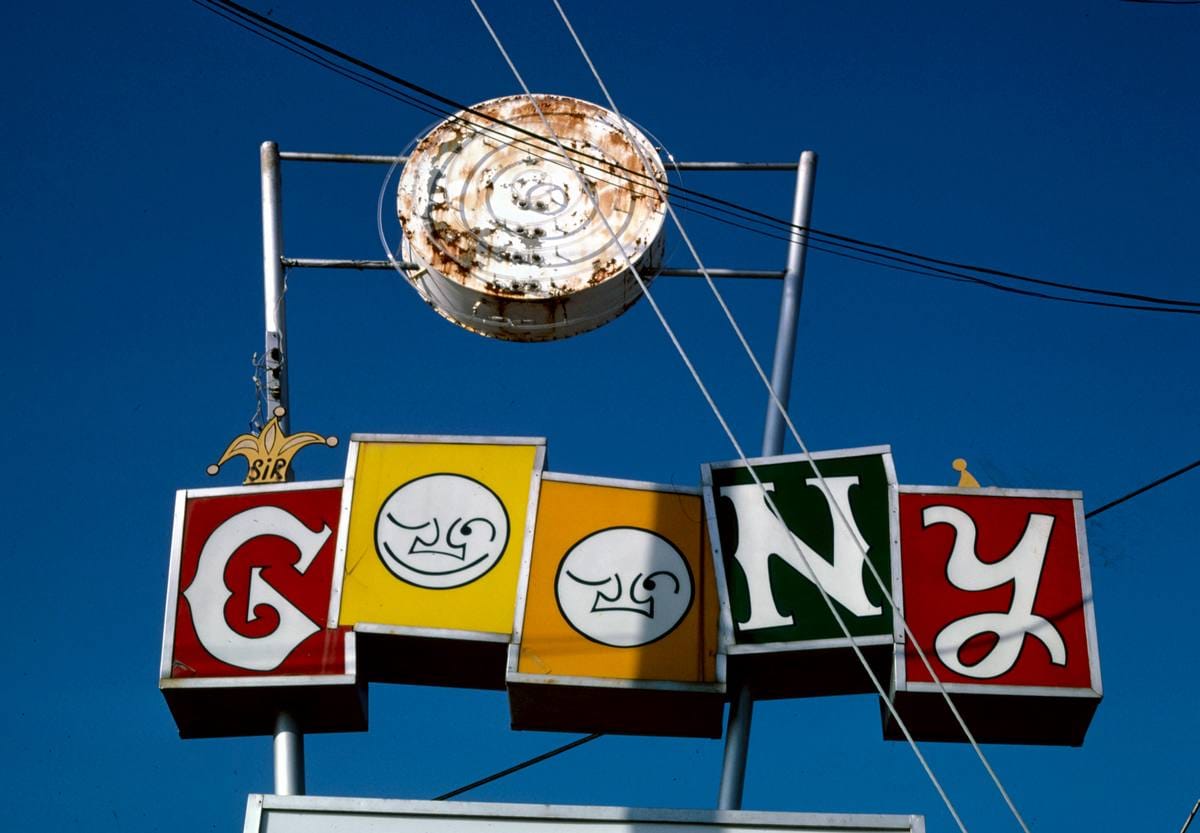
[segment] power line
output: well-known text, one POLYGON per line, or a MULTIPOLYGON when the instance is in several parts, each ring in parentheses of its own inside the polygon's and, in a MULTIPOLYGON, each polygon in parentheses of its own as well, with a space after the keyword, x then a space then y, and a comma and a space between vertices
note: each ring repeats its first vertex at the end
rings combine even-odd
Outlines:
MULTIPOLYGON (((738 440, 695 366, 623 245, 604 212, 600 210, 599 198, 578 165, 572 159, 571 166, 582 187, 595 207, 597 215, 615 244, 621 257, 706 402, 779 523, 784 525, 780 513, 758 474, 750 464, 738 440)), ((880 681, 863 654, 862 650, 825 588, 819 576, 808 563, 808 555, 792 540, 793 549, 806 565, 823 600, 888 710, 905 736, 912 750, 962 833, 968 832, 952 802, 935 775, 880 681)), ((469 0, 548 133, 566 158, 565 148, 477 1, 469 0)), ((828 489, 819 469, 806 448, 796 435, 822 487, 828 489)), ((786 409, 772 392, 772 400, 787 420, 786 409)), ((735 330, 741 332, 727 307, 726 311, 735 330)), ((755 365, 770 391, 771 387, 755 360, 755 365)), ((743 346, 753 360, 753 353, 743 338, 743 346)), ((710 279, 709 284, 720 301, 720 296, 710 279)), ((628 129, 622 120, 622 129, 628 137, 628 129)), ((842 522, 847 521, 838 509, 842 522)))
MULTIPOLYGON (((771 231, 802 231, 819 238, 830 248, 821 250, 842 256, 840 250, 867 251, 878 260, 865 262, 899 271, 935 277, 942 268, 954 271, 954 279, 1043 300, 1150 312, 1200 314, 1200 302, 1105 289, 1046 279, 927 255, 818 229, 795 226, 788 220, 677 184, 667 186, 673 202, 716 221, 765 236, 788 240, 771 231), (1137 304, 1110 303, 1019 290, 962 273, 969 272, 1078 293, 1141 302, 1137 304), (723 214, 739 218, 741 223, 688 206, 693 203, 723 214), (897 269, 889 264, 898 263, 905 267, 897 269)), ((283 25, 229 0, 193 0, 196 4, 265 39, 363 86, 415 107, 436 117, 461 118, 461 113, 469 113, 496 125, 536 140, 538 153, 554 152, 547 137, 478 110, 402 78, 283 25), (380 83, 377 77, 438 103, 433 104, 380 83), (330 55, 370 74, 342 67, 314 50, 330 55)), ((562 157, 630 184, 645 186, 631 178, 650 181, 652 176, 579 151, 563 149, 562 157), (614 168, 628 175, 614 173, 614 168)), ((468 122, 471 128, 487 132, 509 142, 531 145, 529 141, 490 127, 468 122)), ((556 158, 547 161, 564 164, 556 158)))
POLYGON ((1169 481, 1187 472, 1200 466, 1200 460, 1196 460, 1177 470, 1101 506, 1085 514, 1085 519, 1089 519, 1169 481))
MULTIPOLYGON (((1000 291, 1037 299, 1090 306, 1171 314, 1200 315, 1200 310, 1180 307, 1166 307, 1144 304, 1130 304, 1064 296, 1009 286, 961 271, 925 265, 916 260, 882 255, 865 245, 861 246, 843 244, 840 249, 821 244, 827 241, 814 242, 810 239, 807 245, 811 250, 900 272, 933 278, 973 284, 1000 291)), ((786 242, 790 239, 782 235, 756 229, 683 205, 680 210, 708 218, 764 236, 786 242)))
MULTIPOLYGON (((594 733, 563 745, 488 776, 438 796, 434 800, 445 800, 500 779, 599 738, 602 734, 594 733)), ((1085 519, 1089 519, 1182 475, 1200 466, 1200 458, 1172 472, 1084 514, 1085 519)))
MULTIPOLYGON (((946 260, 938 259, 899 249, 875 244, 845 236, 797 226, 772 216, 710 196, 684 189, 689 192, 697 194, 712 201, 728 205, 740 211, 760 216, 771 221, 783 223, 794 229, 827 236, 835 240, 848 241, 863 247, 870 247, 871 251, 864 252, 876 257, 887 257, 879 252, 888 252, 933 263, 981 272, 1039 284, 1077 291, 1124 298, 1149 300, 1157 303, 1195 306, 1200 302, 1182 301, 1157 298, 1129 293, 1108 291, 1088 288, 1075 285, 1032 278, 998 270, 989 269, 985 267, 977 267, 946 260)), ((603 735, 599 733, 593 733, 522 762, 518 764, 436 797, 434 800, 444 800, 450 798, 512 774, 599 738, 603 735)), ((375 90, 389 95, 394 98, 410 103, 432 114, 436 115, 440 112, 429 108, 423 103, 408 96, 397 95, 392 91, 377 84, 368 79, 364 79, 361 73, 345 72, 340 68, 323 58, 314 54, 311 50, 302 48, 295 48, 291 45, 264 32, 262 36, 276 44, 288 49, 294 53, 315 61, 319 64, 326 67, 351 80, 355 80, 366 85, 375 90)), ((904 271, 915 271, 919 274, 926 274, 937 277, 934 272, 941 272, 955 280, 966 280, 989 286, 994 288, 1047 299, 1116 307, 1131 309, 1153 309, 1160 311, 1200 313, 1196 310, 1158 310, 1157 308, 1105 303, 1103 302, 1064 298, 1040 293, 1020 290, 1012 287, 1007 287, 969 276, 959 275, 943 270, 931 270, 921 267, 926 271, 908 270, 904 271)), ((1088 513, 1085 517, 1089 518, 1117 505, 1182 474, 1191 469, 1200 466, 1200 459, 1179 470, 1114 501, 1088 513)), ((340 57, 358 65, 369 67, 369 65, 352 58, 329 47, 321 46, 332 51, 340 57)), ((240 22, 224 14, 217 9, 205 6, 224 18, 250 31, 254 31, 240 22)), ((509 123, 500 121, 489 116, 492 120, 514 129, 529 133, 525 130, 509 123)), ((468 107, 459 105, 461 109, 476 115, 483 115, 468 107)), ((234 7, 253 14, 234 3, 224 2, 223 5, 234 7)), ((860 258, 854 258, 878 265, 887 266, 887 264, 860 258)), ((407 82, 403 82, 393 76, 389 76, 390 79, 402 83, 408 86, 407 82)), ((1129 2, 1151 2, 1151 0, 1125 0, 1129 2)), ((567 158, 567 150, 560 145, 564 158, 567 158)), ((848 246, 851 250, 864 251, 853 246, 848 246)), ((319 43, 306 38, 299 36, 307 42, 319 43)), ((546 138, 530 134, 544 142, 546 138)), ((909 262, 896 258, 891 258, 902 263, 909 262)), ((428 93, 434 97, 441 100, 441 97, 428 93)), ((835 254, 842 253, 825 250, 835 254)), ((811 455, 810 460, 815 469, 815 462, 811 461, 811 455)), ((382 73, 382 71, 373 69, 373 71, 382 73)), ((920 267, 920 263, 912 265, 920 267)), ((950 807, 951 813, 955 811, 950 807)), ((192 0, 199 4, 198 0, 192 0)), ((646 176, 639 173, 638 176, 646 176)), ((697 382, 701 381, 697 376, 697 382)), ((721 418, 718 411, 717 416, 721 418)), ((687 357, 684 355, 685 362, 687 357)), ((853 643, 853 637, 850 638, 853 643)), ((664 319, 664 327, 666 323, 664 319)))
POLYGON ((1186 833, 1196 815, 1198 810, 1200 810, 1200 799, 1198 799, 1194 805, 1180 832, 1181 833, 1186 833))
POLYGON ((511 767, 435 797, 435 801, 446 800, 517 772, 531 766, 602 737, 602 733, 593 733, 524 761, 511 767))

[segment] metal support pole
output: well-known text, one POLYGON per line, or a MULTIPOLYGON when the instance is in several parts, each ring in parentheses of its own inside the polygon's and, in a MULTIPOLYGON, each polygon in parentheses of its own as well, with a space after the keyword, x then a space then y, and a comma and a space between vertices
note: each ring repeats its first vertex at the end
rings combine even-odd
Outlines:
MULTIPOLYGON (((793 229, 790 236, 771 379, 771 386, 780 402, 786 408, 789 400, 798 321, 806 261, 808 233, 793 229)), ((718 801, 718 809, 741 809, 753 708, 753 697, 749 686, 736 680, 731 698, 718 801)), ((801 155, 798 168, 792 218, 792 225, 807 229, 810 223, 817 157, 813 151, 804 151, 801 155)), ((764 457, 782 453, 785 421, 774 402, 768 398, 762 450, 764 457)))
POLYGON ((719 809, 741 809, 747 756, 753 711, 753 702, 749 686, 740 684, 735 687, 730 703, 718 804, 719 809))
MULTIPOLYGON (((260 175, 262 210, 265 343, 264 362, 266 377, 266 403, 268 419, 278 407, 289 408, 285 299, 285 275, 282 261, 283 249, 282 235, 280 155, 276 142, 266 141, 260 146, 260 175)), ((284 710, 277 715, 273 742, 275 793, 279 795, 303 795, 305 791, 303 737, 293 717, 284 710)), ((289 413, 280 419, 280 426, 286 435, 289 429, 289 413)))
MULTIPOLYGON (((280 156, 277 144, 268 140, 260 146, 261 198, 262 206, 265 332, 265 354, 267 417, 279 406, 289 409, 285 300, 285 276, 282 262, 283 248, 282 232, 280 156)), ((286 434, 289 429, 289 418, 286 414, 279 424, 286 434)))
MULTIPOLYGON (((792 229, 788 248, 787 266, 782 293, 771 384, 779 401, 787 408, 789 401, 798 321, 806 264, 808 233, 792 229)), ((810 226, 817 155, 811 151, 803 151, 798 169, 792 217, 792 225, 806 229, 810 226)), ((763 456, 780 454, 783 448, 785 421, 773 402, 768 399, 763 441, 763 456)))
MULTIPOLYGON (((408 157, 391 155, 285 151, 279 153, 279 158, 290 161, 325 163, 338 163, 396 165, 406 162, 408 157)), ((771 162, 687 161, 671 161, 668 166, 673 170, 686 171, 783 171, 792 170, 797 167, 796 163, 790 162, 777 163, 771 162)))
POLYGON ((305 795, 304 738, 291 715, 285 711, 279 713, 276 719, 274 737, 274 790, 276 795, 305 795))

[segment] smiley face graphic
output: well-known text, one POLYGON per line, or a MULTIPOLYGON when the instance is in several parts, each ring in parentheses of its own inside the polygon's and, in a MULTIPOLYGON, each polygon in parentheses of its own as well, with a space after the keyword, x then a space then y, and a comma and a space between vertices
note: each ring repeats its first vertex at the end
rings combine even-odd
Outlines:
POLYGON ((690 609, 694 595, 692 576, 686 559, 670 541, 654 532, 634 527, 614 527, 593 533, 576 543, 561 560, 555 582, 555 591, 560 611, 570 626, 589 640, 612 647, 634 647, 651 643, 665 636, 677 627, 690 609))
POLYGON ((391 573, 406 583, 430 589, 445 589, 462 586, 478 579, 494 567, 504 553, 509 538, 509 519, 504 505, 494 492, 482 483, 462 475, 439 473, 416 478, 397 488, 381 506, 375 525, 375 543, 378 556, 391 573))

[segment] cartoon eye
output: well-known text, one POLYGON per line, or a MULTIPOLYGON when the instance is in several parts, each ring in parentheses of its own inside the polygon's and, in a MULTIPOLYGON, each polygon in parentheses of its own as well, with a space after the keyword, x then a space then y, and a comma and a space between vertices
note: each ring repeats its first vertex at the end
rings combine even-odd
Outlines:
POLYGON ((587 580, 579 577, 567 570, 565 574, 578 583, 591 586, 599 586, 607 583, 612 580, 613 576, 607 577, 600 580, 587 580))
POLYGON ((465 538, 476 538, 486 532, 488 541, 494 541, 496 537, 496 527, 492 522, 482 517, 476 517, 464 522, 459 519, 452 524, 447 534, 447 542, 451 547, 458 548, 464 547, 466 543, 465 538), (456 528, 458 533, 456 541, 456 528))
POLYGON ((615 602, 619 600, 621 596, 622 583, 619 575, 615 574, 600 580, 587 580, 575 575, 567 570, 566 575, 573 580, 581 584, 599 588, 607 585, 616 580, 616 591, 614 595, 610 596, 604 594, 602 590, 597 589, 597 596, 611 602, 615 602))
POLYGON ((422 529, 428 526, 432 523, 436 525, 436 519, 415 525, 408 525, 396 519, 390 512, 385 515, 389 522, 401 528, 409 530, 415 530, 422 529))
MULTIPOLYGON (((389 513, 386 516, 389 521, 400 528, 414 533, 413 539, 408 552, 412 554, 419 552, 423 548, 434 547, 437 543, 441 532, 436 518, 422 524, 412 526, 404 524, 389 513), (422 538, 418 531, 430 527, 434 528, 432 538, 428 539, 422 538)), ((396 557, 385 541, 384 547, 391 554, 396 557)))
POLYGON ((654 577, 659 576, 664 576, 670 579, 674 584, 674 589, 671 593, 678 594, 681 589, 681 584, 677 576, 669 571, 657 571, 644 577, 638 576, 631 587, 631 598, 636 602, 642 604, 652 601, 652 596, 648 595, 643 598, 638 598, 636 592, 639 585, 645 590, 651 593, 658 588, 658 582, 654 577))

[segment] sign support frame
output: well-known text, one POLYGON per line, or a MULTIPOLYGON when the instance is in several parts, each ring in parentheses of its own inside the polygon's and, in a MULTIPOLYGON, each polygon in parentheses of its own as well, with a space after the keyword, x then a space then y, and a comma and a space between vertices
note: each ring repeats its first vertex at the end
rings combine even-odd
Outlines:
MULTIPOLYGON (((286 435, 290 430, 290 418, 288 372, 286 361, 286 319, 285 302, 286 280, 283 263, 282 209, 280 159, 278 145, 272 141, 264 141, 260 147, 260 178, 263 240, 264 314, 265 343, 264 353, 266 413, 270 416, 280 407, 285 410, 279 418, 279 426, 286 435)), ((305 795, 304 736, 290 713, 282 711, 277 715, 273 737, 273 751, 275 792, 280 795, 305 795)))
MULTIPOLYGON (((299 259, 284 257, 280 161, 394 165, 405 161, 405 157, 335 153, 281 152, 276 142, 268 140, 260 145, 260 171, 263 235, 265 401, 270 414, 278 406, 286 409, 279 425, 286 433, 289 429, 289 395, 285 303, 286 284, 285 267, 314 268, 393 269, 393 262, 338 259, 299 259)), ((774 401, 775 397, 786 408, 790 393, 799 312, 806 264, 808 233, 818 155, 805 149, 796 163, 712 162, 678 162, 672 166, 679 170, 712 171, 796 171, 796 185, 785 272, 736 269, 707 269, 708 277, 784 280, 771 381, 774 398, 768 397, 762 456, 774 456, 782 451, 784 420, 774 401)), ((731 698, 717 807, 721 810, 741 809, 753 706, 751 689, 735 683, 731 698)), ((282 711, 277 718, 273 742, 276 793, 280 795, 305 795, 303 735, 291 715, 282 711)), ((658 274, 665 276, 703 277, 704 271, 665 266, 658 274)))
MULTIPOLYGON (((774 396, 768 398, 762 447, 762 456, 775 456, 781 453, 784 445, 784 422, 782 409, 787 409, 790 394, 800 307, 806 263, 808 234, 818 158, 815 152, 808 150, 801 153, 798 166, 790 236, 771 379, 774 396)), ((752 689, 742 681, 730 680, 732 689, 717 806, 722 810, 741 810, 754 702, 752 689)))
POLYGON ((304 737, 291 714, 281 710, 276 719, 273 741, 274 761, 274 790, 277 795, 289 796, 305 794, 304 737))

